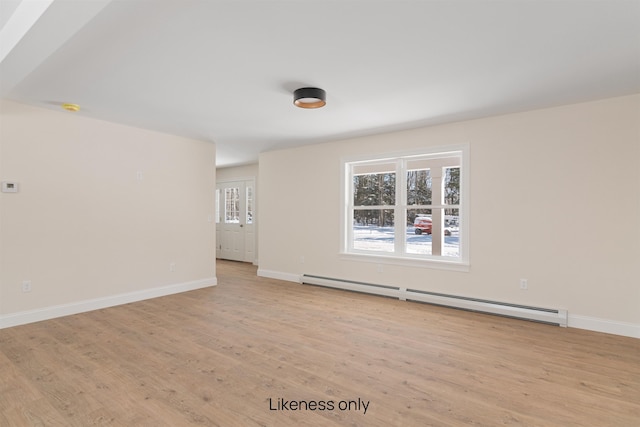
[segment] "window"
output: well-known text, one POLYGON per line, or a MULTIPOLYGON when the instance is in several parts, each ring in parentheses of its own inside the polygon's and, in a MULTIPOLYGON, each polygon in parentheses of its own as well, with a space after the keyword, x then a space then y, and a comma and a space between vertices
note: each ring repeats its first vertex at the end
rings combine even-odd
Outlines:
POLYGON ((240 223, 240 188, 225 188, 225 223, 240 223))
POLYGON ((418 261, 425 265, 442 264, 468 264, 468 256, 465 211, 468 192, 464 181, 466 152, 466 147, 458 147, 453 150, 406 154, 382 159, 366 159, 344 162, 345 191, 343 243, 344 253, 362 256, 371 256, 418 261))

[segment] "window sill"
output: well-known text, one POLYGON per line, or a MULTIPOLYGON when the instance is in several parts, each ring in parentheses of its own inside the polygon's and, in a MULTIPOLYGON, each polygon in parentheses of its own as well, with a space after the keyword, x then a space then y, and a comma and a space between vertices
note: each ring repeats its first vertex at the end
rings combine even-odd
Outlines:
POLYGON ((470 266, 468 262, 439 260, 423 258, 400 257, 384 255, 378 255, 340 252, 340 258, 344 260, 371 263, 403 266, 454 271, 465 272, 469 272, 470 266))

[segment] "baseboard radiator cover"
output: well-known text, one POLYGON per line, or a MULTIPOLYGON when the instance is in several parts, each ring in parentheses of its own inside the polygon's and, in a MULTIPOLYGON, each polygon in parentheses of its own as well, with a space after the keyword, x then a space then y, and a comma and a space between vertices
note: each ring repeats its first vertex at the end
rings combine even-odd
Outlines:
POLYGON ((306 284, 352 291, 396 298, 401 299, 400 288, 398 287, 382 285, 332 278, 325 277, 306 274, 302 274, 300 281, 302 284, 306 284))
POLYGON ((300 283, 305 284, 326 287, 377 295, 395 298, 402 300, 425 303, 442 306, 527 320, 567 327, 568 321, 568 315, 567 310, 536 307, 508 303, 425 291, 394 286, 382 285, 313 275, 303 274, 300 278, 300 283))

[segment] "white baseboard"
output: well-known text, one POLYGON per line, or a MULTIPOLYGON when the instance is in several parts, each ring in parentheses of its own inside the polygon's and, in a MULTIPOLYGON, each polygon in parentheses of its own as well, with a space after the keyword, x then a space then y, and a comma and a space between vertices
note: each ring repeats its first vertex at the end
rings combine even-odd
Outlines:
POLYGON ((31 323, 84 312, 150 299, 217 285, 217 277, 203 279, 138 291, 71 303, 47 307, 41 309, 31 310, 4 315, 0 315, 0 329, 31 323))
POLYGON ((588 330, 636 338, 640 338, 640 324, 635 324, 585 316, 568 314, 568 326, 571 327, 588 330))
POLYGON ((275 271, 260 269, 257 270, 257 275, 261 277, 276 279, 286 281, 300 283, 300 275, 275 271))

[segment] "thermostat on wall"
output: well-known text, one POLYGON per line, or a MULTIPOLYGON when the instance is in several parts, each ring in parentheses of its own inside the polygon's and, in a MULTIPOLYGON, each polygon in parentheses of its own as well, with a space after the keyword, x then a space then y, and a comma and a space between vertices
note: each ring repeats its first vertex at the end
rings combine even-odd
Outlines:
POLYGON ((17 193, 18 191, 18 183, 13 181, 2 181, 2 192, 9 193, 17 193))

